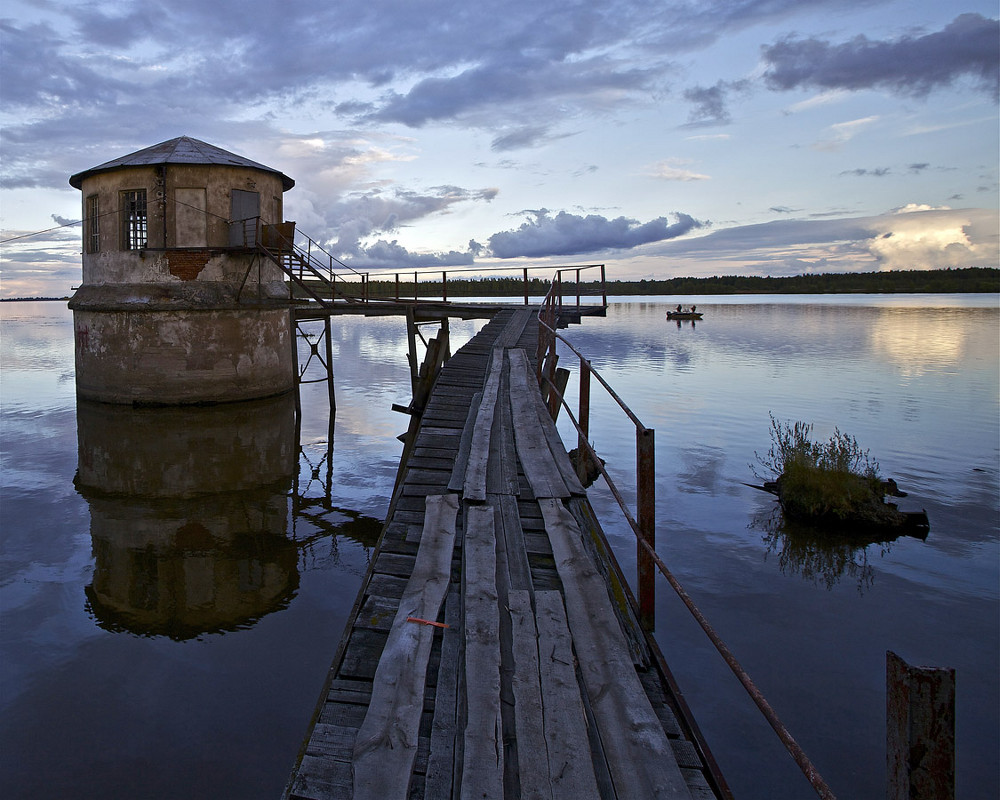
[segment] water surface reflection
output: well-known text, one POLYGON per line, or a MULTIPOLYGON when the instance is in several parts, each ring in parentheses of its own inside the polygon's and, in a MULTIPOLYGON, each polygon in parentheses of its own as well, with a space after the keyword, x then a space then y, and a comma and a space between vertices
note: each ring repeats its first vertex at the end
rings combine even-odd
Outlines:
POLYGON ((77 406, 78 468, 73 483, 88 505, 94 565, 93 579, 85 588, 87 607, 99 626, 109 631, 165 636, 178 640, 247 628, 269 613, 285 608, 298 590, 300 552, 305 549, 315 552, 318 540, 346 536, 373 548, 382 522, 348 510, 335 509, 330 502, 332 447, 325 450, 304 487, 298 481, 299 452, 293 395, 278 398, 206 407, 137 408, 79 401, 77 406))

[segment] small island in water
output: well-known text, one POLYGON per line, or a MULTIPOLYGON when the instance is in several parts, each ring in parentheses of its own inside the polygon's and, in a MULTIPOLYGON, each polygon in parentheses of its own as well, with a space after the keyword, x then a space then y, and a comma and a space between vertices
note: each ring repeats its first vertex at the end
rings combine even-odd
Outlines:
POLYGON ((901 512, 895 503, 885 502, 885 496, 905 497, 894 480, 881 477, 877 463, 855 438, 836 429, 827 442, 816 442, 811 439, 812 425, 804 422, 782 423, 771 415, 771 449, 764 455, 755 452, 758 463, 770 475, 762 474, 755 465, 749 465, 755 476, 764 482, 759 486, 749 485, 777 496, 782 512, 788 519, 840 532, 847 526, 857 534, 884 534, 890 539, 902 533, 926 539, 929 528, 926 512, 901 512))

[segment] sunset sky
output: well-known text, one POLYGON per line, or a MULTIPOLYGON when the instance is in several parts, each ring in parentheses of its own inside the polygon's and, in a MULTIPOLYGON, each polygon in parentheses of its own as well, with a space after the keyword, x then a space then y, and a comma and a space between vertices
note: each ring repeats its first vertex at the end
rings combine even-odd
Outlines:
POLYGON ((81 195, 68 184, 69 175, 176 136, 189 135, 279 169, 297 182, 285 196, 285 216, 351 266, 364 270, 606 263, 609 278, 627 279, 724 274, 769 274, 998 265, 998 190, 1000 38, 996 2, 907 0, 511 0, 475 3, 455 0, 304 0, 290 4, 262 0, 66 2, 62 0, 6 0, 3 12, 0 87, 0 296, 63 295, 80 282, 80 229, 81 195))

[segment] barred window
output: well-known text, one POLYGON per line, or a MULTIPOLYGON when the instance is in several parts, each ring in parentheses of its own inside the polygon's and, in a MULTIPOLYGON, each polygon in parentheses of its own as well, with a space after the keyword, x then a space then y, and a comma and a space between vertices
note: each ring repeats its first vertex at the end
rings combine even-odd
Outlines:
POLYGON ((100 252, 100 219, 99 198, 97 194, 86 197, 86 210, 85 214, 86 224, 86 251, 89 253, 96 253, 100 252))
POLYGON ((128 250, 144 249, 147 245, 147 218, 146 191, 142 189, 122 192, 123 249, 128 250))

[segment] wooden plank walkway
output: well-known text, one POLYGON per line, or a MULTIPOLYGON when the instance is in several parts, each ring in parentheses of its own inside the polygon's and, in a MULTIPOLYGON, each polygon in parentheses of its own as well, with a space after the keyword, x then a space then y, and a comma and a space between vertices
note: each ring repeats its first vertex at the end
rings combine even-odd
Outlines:
POLYGON ((613 560, 540 396, 532 373, 538 322, 531 309, 502 310, 444 366, 424 410, 379 545, 332 666, 308 736, 285 793, 286 800, 489 798, 600 800, 647 798, 715 798, 703 752, 676 714, 659 655, 640 630, 613 560))

